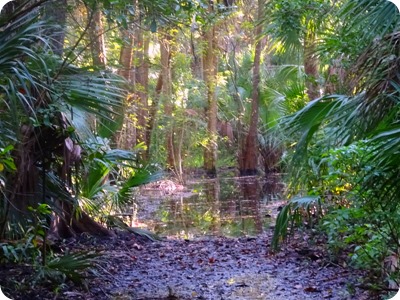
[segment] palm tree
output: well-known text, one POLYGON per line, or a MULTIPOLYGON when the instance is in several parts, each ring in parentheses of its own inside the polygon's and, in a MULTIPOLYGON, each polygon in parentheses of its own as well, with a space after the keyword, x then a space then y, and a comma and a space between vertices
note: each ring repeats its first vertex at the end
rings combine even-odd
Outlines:
POLYGON ((391 3, 384 1, 348 1, 343 7, 339 15, 343 25, 338 30, 339 36, 330 37, 326 47, 342 53, 353 63, 348 73, 349 90, 346 95, 331 95, 312 101, 302 109, 285 119, 283 123, 297 141, 293 158, 294 180, 298 186, 295 190, 305 197, 292 199, 278 217, 273 244, 276 248, 279 236, 285 236, 290 217, 297 214, 300 209, 308 209, 324 202, 326 212, 333 209, 338 211, 340 206, 324 194, 325 186, 320 187, 317 195, 308 195, 310 178, 303 174, 312 174, 317 169, 323 171, 319 175, 323 186, 323 176, 330 175, 323 170, 324 160, 329 150, 351 145, 357 148, 360 142, 368 147, 360 148, 358 159, 362 161, 363 169, 360 178, 348 178, 349 187, 355 186, 349 194, 352 200, 347 203, 348 209, 357 208, 362 217, 348 219, 348 228, 363 228, 367 224, 381 244, 372 258, 367 250, 371 245, 368 238, 357 248, 373 262, 375 267, 385 275, 389 283, 398 270, 398 257, 394 254, 400 250, 399 235, 400 230, 398 220, 400 192, 398 181, 400 161, 398 154, 400 150, 400 108, 398 99, 400 99, 400 22, 396 13, 396 9, 391 3), (387 258, 396 261, 389 269, 382 267, 383 263, 387 258), (309 165, 310 161, 318 164, 309 165), (356 36, 357 40, 352 40, 356 36))
POLYGON ((258 131, 260 92, 260 78, 261 54, 265 45, 265 38, 261 38, 262 28, 263 27, 262 20, 264 13, 265 2, 263 0, 259 0, 257 7, 257 24, 254 30, 255 47, 253 71, 252 102, 249 128, 247 134, 244 148, 240 149, 240 153, 239 166, 241 175, 257 175, 258 157, 258 138, 257 140, 258 131))
POLYGON ((1 188, 0 233, 3 237, 8 227, 8 233, 14 233, 19 223, 23 227, 30 218, 29 206, 34 208, 40 203, 48 203, 58 215, 53 220, 53 230, 61 236, 84 231, 97 234, 110 234, 110 232, 95 222, 82 211, 79 218, 75 217, 79 207, 78 197, 79 191, 74 184, 73 173, 79 171, 79 166, 85 150, 85 140, 89 137, 93 137, 93 130, 87 122, 87 114, 94 114, 99 117, 97 122, 112 121, 122 104, 125 94, 120 78, 108 72, 93 73, 82 70, 68 63, 67 58, 63 61, 49 50, 47 32, 51 32, 46 24, 38 19, 38 12, 27 6, 22 7, 1 24, 0 41, 0 56, 1 60, 0 71, 0 149, 15 149, 10 153, 16 168, 10 163, 3 163, 2 182, 1 188))

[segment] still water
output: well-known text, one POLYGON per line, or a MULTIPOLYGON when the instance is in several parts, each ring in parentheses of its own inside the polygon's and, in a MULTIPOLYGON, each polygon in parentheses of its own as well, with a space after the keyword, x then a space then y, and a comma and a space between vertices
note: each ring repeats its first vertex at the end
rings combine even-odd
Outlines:
POLYGON ((191 239, 198 237, 211 235, 228 236, 257 235, 270 226, 272 220, 277 213, 277 208, 281 200, 283 186, 278 175, 267 178, 249 177, 238 177, 196 180, 188 182, 184 189, 173 186, 168 186, 165 182, 151 188, 143 188, 136 200, 137 205, 134 226, 142 226, 162 236, 191 239))

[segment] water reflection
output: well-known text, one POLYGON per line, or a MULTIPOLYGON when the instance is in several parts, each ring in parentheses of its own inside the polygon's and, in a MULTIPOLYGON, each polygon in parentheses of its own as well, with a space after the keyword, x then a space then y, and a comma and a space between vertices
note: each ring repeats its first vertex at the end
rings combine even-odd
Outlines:
POLYGON ((138 214, 138 221, 145 224, 151 230, 163 236, 173 236, 183 238, 192 238, 207 235, 217 235, 230 236, 253 235, 261 233, 270 223, 271 207, 274 201, 280 200, 283 187, 278 177, 270 178, 261 180, 255 177, 246 177, 242 178, 226 178, 196 181, 188 184, 188 188, 192 193, 181 193, 164 196, 162 192, 144 190, 138 200, 139 209, 138 214))

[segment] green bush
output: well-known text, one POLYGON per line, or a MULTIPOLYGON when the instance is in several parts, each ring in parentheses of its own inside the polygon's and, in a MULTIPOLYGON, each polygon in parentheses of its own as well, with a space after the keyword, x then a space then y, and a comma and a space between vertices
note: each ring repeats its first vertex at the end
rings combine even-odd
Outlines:
POLYGON ((313 225, 309 221, 310 213, 315 212, 316 198, 320 200, 319 220, 313 223, 326 235, 328 248, 334 258, 344 251, 349 254, 349 262, 356 267, 369 270, 390 286, 397 287, 400 280, 399 274, 400 234, 400 209, 397 201, 393 201, 395 191, 387 187, 387 179, 393 177, 392 170, 380 170, 375 167, 371 158, 375 155, 378 146, 369 141, 361 141, 351 145, 325 151, 318 152, 318 147, 311 148, 307 166, 302 167, 304 181, 296 186, 291 186, 291 193, 301 192, 301 188, 307 191, 305 196, 295 197, 284 207, 278 216, 273 245, 276 250, 279 241, 286 237, 288 228, 294 225, 307 223, 313 225))

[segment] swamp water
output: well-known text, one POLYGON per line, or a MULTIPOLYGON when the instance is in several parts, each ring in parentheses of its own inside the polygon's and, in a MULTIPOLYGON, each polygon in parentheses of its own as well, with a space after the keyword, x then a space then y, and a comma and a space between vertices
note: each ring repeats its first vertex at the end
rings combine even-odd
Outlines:
POLYGON ((133 225, 144 227, 161 236, 165 236, 188 239, 196 238, 204 236, 221 236, 236 237, 246 235, 254 236, 261 233, 268 228, 278 213, 277 208, 280 204, 283 186, 278 175, 266 178, 252 177, 230 177, 214 179, 204 179, 188 181, 185 187, 177 186, 172 181, 166 181, 143 188, 136 200, 137 207, 133 225))
POLYGON ((117 249, 109 254, 114 266, 121 267, 113 276, 112 299, 181 299, 272 300, 323 299, 327 298, 336 300, 351 299, 364 299, 349 296, 346 283, 356 282, 346 268, 335 266, 327 268, 323 263, 302 257, 295 251, 287 251, 277 255, 271 255, 268 245, 271 239, 271 233, 260 234, 273 224, 279 208, 283 204, 282 197, 283 186, 278 176, 266 179, 254 177, 232 178, 222 178, 215 180, 192 180, 184 188, 166 180, 144 186, 136 198, 136 214, 132 226, 142 226, 165 238, 160 241, 140 244, 136 239, 128 240, 123 246, 124 252, 117 249), (122 259, 124 264, 117 264, 122 259))

